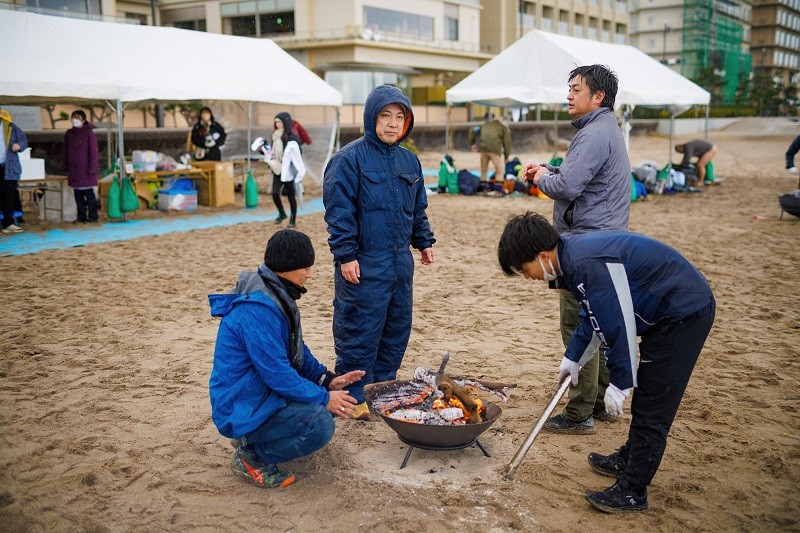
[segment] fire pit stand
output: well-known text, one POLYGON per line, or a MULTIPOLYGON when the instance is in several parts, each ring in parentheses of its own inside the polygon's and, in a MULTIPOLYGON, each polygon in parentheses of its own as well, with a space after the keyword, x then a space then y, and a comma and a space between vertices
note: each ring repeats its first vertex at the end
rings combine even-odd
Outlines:
POLYGON ((486 457, 492 457, 477 438, 467 443, 453 446, 430 446, 417 443, 410 441, 399 435, 397 436, 401 441, 409 446, 403 461, 400 467, 401 470, 406 466, 411 454, 415 448, 436 451, 452 451, 467 448, 476 444, 486 457))

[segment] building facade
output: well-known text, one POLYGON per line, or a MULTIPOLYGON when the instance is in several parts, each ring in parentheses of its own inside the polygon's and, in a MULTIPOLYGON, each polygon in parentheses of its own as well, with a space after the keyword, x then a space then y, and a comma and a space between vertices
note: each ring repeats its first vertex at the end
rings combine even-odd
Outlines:
POLYGON ((481 51, 494 55, 502 51, 530 30, 534 29, 616 44, 628 44, 629 23, 628 0, 483 0, 480 22, 480 33, 481 51))
POLYGON ((724 80, 721 97, 723 103, 733 104, 740 84, 749 78, 752 72, 752 57, 750 53, 752 6, 749 0, 633 0, 631 12, 631 44, 666 64, 689 79, 698 80, 712 73, 724 80))
POLYGON ((751 48, 755 72, 779 78, 782 86, 800 85, 800 0, 754 0, 752 23, 752 39, 751 48))

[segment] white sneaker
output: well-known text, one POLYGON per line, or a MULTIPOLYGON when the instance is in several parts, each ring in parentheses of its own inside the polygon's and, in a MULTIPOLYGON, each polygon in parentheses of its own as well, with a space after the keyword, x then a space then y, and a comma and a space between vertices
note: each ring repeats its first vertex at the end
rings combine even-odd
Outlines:
POLYGON ((2 229, 2 233, 20 233, 24 231, 23 229, 15 224, 14 224, 2 229))

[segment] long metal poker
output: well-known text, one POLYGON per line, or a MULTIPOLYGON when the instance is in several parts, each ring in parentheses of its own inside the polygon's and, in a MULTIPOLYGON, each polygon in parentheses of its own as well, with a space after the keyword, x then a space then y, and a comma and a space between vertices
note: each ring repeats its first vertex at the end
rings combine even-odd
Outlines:
POLYGON ((570 375, 566 375, 543 412, 536 422, 533 428, 510 462, 504 475, 505 480, 511 480, 517 468, 531 447, 546 421, 552 413, 558 403, 569 387, 571 378, 570 375))

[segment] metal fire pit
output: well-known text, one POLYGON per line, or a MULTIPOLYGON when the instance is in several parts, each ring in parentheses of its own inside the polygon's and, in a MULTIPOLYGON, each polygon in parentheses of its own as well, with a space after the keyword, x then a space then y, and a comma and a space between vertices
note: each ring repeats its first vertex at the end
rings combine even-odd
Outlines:
MULTIPOLYGON (((387 425, 395 431, 402 442, 410 446, 400 467, 404 469, 414 448, 439 451, 456 450, 477 445, 486 457, 490 457, 489 453, 476 438, 489 428, 502 414, 502 408, 486 401, 485 406, 484 421, 477 424, 451 425, 432 425, 409 422, 395 419, 378 412, 387 425)), ((394 380, 385 382, 376 383, 365 387, 365 398, 370 408, 374 398, 384 392, 395 390, 399 387, 410 382, 406 380, 394 380)))

